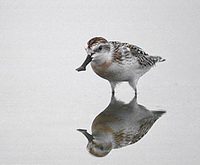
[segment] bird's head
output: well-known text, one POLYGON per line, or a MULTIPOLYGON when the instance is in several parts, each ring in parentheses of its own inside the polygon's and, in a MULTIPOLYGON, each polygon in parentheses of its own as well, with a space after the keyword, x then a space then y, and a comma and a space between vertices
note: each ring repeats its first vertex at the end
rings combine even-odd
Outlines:
POLYGON ((105 140, 93 137, 93 135, 90 135, 87 131, 82 129, 79 129, 77 130, 84 134, 85 136, 88 140, 87 149, 91 154, 97 157, 103 157, 107 155, 112 149, 112 143, 110 142, 106 142, 105 140))
POLYGON ((101 37, 95 37, 91 39, 90 39, 87 44, 87 47, 85 49, 87 53, 87 56, 85 60, 81 66, 82 67, 80 67, 75 70, 80 71, 84 71, 86 70, 86 66, 92 61, 99 60, 103 58, 111 51, 111 47, 107 40, 105 38, 101 37))

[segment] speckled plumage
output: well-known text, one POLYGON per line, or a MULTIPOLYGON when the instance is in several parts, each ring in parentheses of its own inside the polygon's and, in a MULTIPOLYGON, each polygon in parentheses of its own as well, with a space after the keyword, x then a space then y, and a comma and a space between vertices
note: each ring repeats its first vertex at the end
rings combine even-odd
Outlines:
POLYGON ((117 101, 113 95, 110 103, 106 109, 97 116, 94 120, 92 124, 92 135, 90 135, 92 139, 87 146, 88 151, 93 155, 101 157, 107 155, 111 150, 127 146, 135 143, 141 139, 150 129, 158 118, 162 116, 166 111, 151 111, 147 109, 143 106, 138 104, 136 98, 136 96, 130 103, 126 104, 120 101, 117 101))
MULTIPOLYGON (((102 37, 95 37, 88 41, 86 50, 88 55, 91 57, 91 64, 92 68, 96 74, 103 78, 108 80, 110 82, 113 94, 115 89, 116 84, 120 82, 125 81, 129 82, 130 86, 134 89, 136 94, 137 94, 137 90, 136 86, 138 81, 140 77, 150 70, 157 62, 162 62, 166 60, 164 59, 163 59, 159 56, 151 56, 146 53, 140 48, 135 45, 120 42, 116 41, 108 41, 102 37)), ((83 69, 81 70, 85 70, 86 64, 83 69)), ((81 71, 80 68, 78 68, 78 71, 81 71)))

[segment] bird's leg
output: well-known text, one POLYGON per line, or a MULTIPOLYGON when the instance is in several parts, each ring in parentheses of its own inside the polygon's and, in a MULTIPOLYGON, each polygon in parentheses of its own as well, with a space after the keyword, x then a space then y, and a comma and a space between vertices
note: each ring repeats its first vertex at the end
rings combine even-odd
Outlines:
POLYGON ((128 104, 132 105, 136 105, 137 103, 137 93, 133 98, 128 104))
POLYGON ((135 98, 137 98, 137 86, 136 88, 137 81, 129 81, 129 85, 134 89, 135 94, 135 98))
POLYGON ((112 96, 114 96, 115 92, 116 83, 114 82, 110 82, 111 87, 112 91, 112 96))
POLYGON ((116 100, 115 96, 113 95, 115 94, 112 94, 111 99, 111 103, 114 104, 115 104, 116 100))
POLYGON ((135 86, 135 98, 137 98, 137 88, 135 86))
POLYGON ((115 93, 114 89, 113 91, 112 89, 112 97, 114 97, 115 93))

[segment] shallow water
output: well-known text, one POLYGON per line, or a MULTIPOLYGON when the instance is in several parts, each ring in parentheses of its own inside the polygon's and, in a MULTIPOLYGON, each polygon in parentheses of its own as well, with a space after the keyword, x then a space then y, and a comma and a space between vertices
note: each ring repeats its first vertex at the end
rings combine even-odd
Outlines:
MULTIPOLYGON (((1 33, 0 38, 0 136, 0 164, 113 164, 136 164, 140 165, 149 164, 161 164, 165 165, 172 164, 199 164, 200 143, 198 139, 200 138, 199 126, 200 106, 199 102, 200 90, 200 80, 198 72, 200 68, 200 61, 199 54, 200 50, 199 43, 200 24, 199 1, 166 1, 160 2, 154 1, 150 4, 146 1, 130 1, 126 3, 119 1, 102 1, 97 3, 93 1, 75 1, 71 2, 63 1, 42 1, 37 0, 28 2, 22 0, 16 1, 1 1, 0 20, 1 33), (86 128, 91 134, 90 127, 95 117, 107 107, 110 102, 111 94, 109 83, 95 75, 89 65, 86 72, 80 73, 74 70, 82 63, 86 55, 84 47, 88 39, 98 35, 103 36, 111 40, 120 40, 136 44, 152 55, 159 55, 167 59, 165 63, 160 63, 140 79, 138 86, 138 103, 152 110, 164 110, 168 112, 160 118, 140 141, 132 145, 114 150, 104 158, 97 158, 89 154, 86 149, 87 140, 75 129, 80 128, 86 128)), ((127 103, 134 97, 134 93, 127 83, 122 83, 117 87, 116 98, 127 103)))

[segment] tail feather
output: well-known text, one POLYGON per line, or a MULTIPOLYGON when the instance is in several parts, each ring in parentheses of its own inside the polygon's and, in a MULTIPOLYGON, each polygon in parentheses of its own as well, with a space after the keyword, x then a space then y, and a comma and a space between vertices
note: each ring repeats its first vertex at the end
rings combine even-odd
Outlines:
POLYGON ((141 65, 146 67, 147 66, 153 66, 158 62, 163 62, 166 60, 159 56, 138 56, 138 61, 140 64, 141 65))
POLYGON ((159 56, 150 56, 150 61, 151 61, 153 65, 157 63, 158 62, 164 62, 166 60, 159 56))
POLYGON ((159 62, 163 62, 167 60, 162 58, 163 57, 157 56, 158 63, 159 62))
POLYGON ((158 118, 162 116, 162 115, 166 113, 166 111, 152 111, 154 115, 158 117, 158 118))

